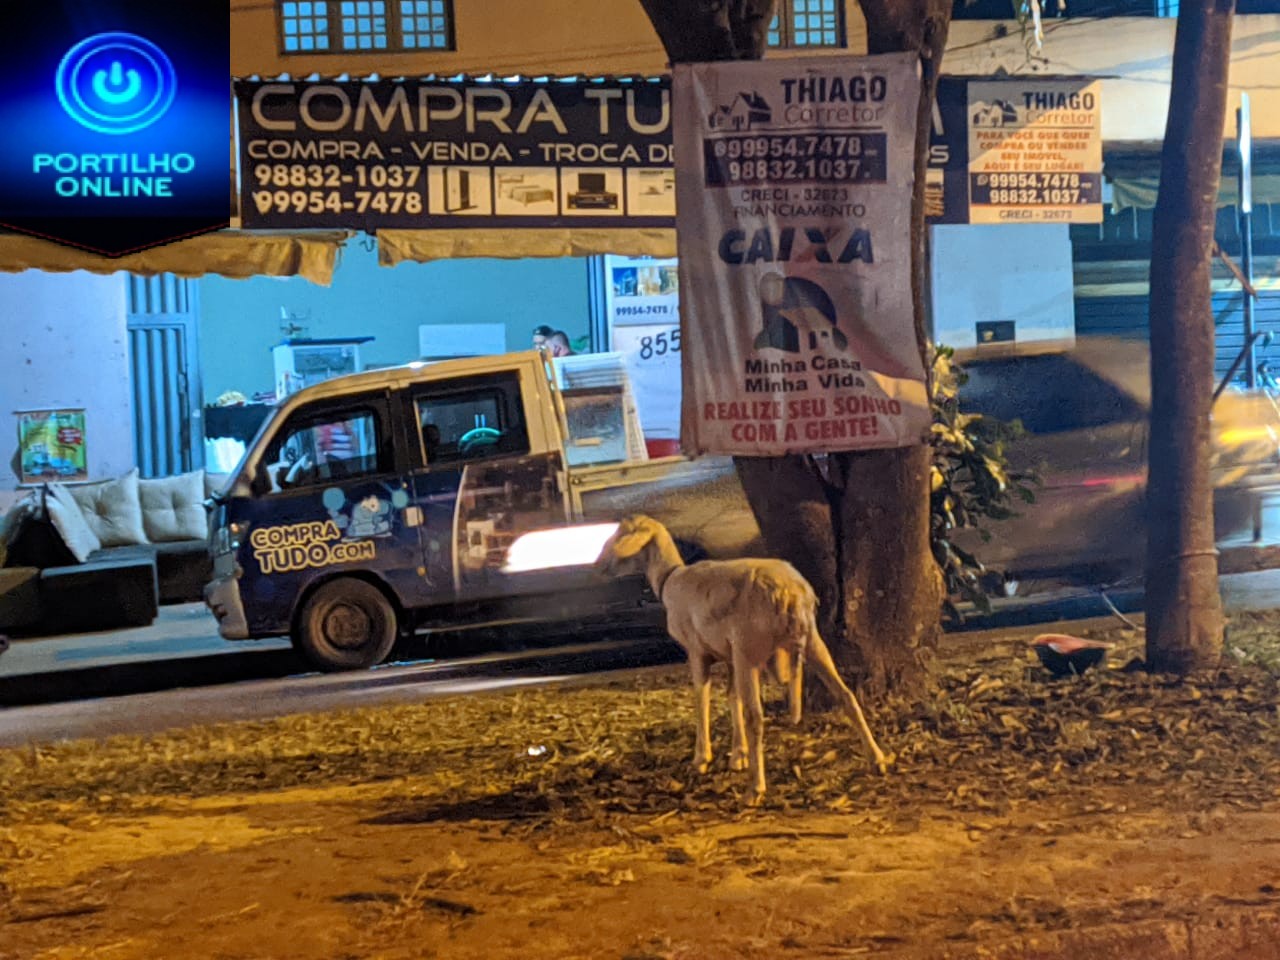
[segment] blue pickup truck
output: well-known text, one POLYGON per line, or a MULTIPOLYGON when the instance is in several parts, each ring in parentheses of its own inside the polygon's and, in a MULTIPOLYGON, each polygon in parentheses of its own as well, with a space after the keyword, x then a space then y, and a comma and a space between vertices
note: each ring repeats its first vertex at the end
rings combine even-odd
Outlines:
POLYGON ((619 517, 640 510, 664 520, 685 549, 694 555, 731 556, 758 551, 759 533, 728 459, 645 458, 622 387, 562 388, 548 354, 530 352, 402 366, 335 378, 287 397, 265 423, 212 508, 210 533, 215 575, 205 594, 223 637, 231 640, 287 635, 311 662, 323 670, 362 669, 383 661, 400 635, 423 627, 547 619, 606 613, 614 603, 634 605, 642 596, 638 581, 608 582, 591 566, 619 517))

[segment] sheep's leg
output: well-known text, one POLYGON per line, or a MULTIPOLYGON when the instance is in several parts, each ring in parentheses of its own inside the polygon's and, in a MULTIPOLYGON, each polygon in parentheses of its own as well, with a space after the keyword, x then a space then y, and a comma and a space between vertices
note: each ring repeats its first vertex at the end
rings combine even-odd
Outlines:
POLYGON ((766 791, 763 749, 763 730, 764 720, 761 696, 760 670, 735 657, 733 674, 738 696, 744 708, 745 729, 748 747, 749 765, 753 788, 750 802, 755 805, 761 802, 766 791))
POLYGON ((828 691, 839 701, 858 729, 863 741, 868 757, 881 774, 886 773, 894 758, 883 753, 876 742, 855 695, 844 683, 839 676, 827 647, 815 630, 809 639, 807 653, 818 676, 828 691))
POLYGON ((689 659, 695 693, 695 739, 694 766, 698 773, 705 774, 709 769, 712 758, 712 750, 710 740, 710 662, 704 657, 691 655, 689 659))
POLYGON ((740 771, 748 769, 748 749, 744 726, 743 702, 738 690, 735 670, 730 662, 731 675, 728 687, 728 695, 732 733, 732 748, 730 758, 730 770, 740 771))
POLYGON ((795 657, 792 667, 788 692, 791 722, 798 725, 802 720, 803 708, 802 694, 804 661, 803 655, 795 657))

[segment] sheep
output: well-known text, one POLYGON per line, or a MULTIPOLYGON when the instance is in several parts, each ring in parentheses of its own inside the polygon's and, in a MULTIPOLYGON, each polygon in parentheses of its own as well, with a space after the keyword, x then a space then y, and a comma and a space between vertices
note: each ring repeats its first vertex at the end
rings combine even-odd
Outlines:
POLYGON ((802 672, 806 659, 855 724, 870 761, 883 775, 894 759, 880 751, 854 694, 838 676, 830 654, 816 628, 816 596, 811 586, 791 564, 775 559, 705 560, 686 566, 665 526, 644 515, 624 519, 602 549, 597 568, 612 576, 644 570, 650 587, 666 609, 668 631, 688 654, 696 700, 695 769, 706 774, 713 756, 710 741, 710 668, 715 661, 728 663, 731 673, 729 691, 733 738, 730 766, 733 770, 749 769, 753 787, 751 804, 759 804, 767 790, 762 750, 763 718, 760 685, 761 670, 772 662, 780 680, 789 683, 791 721, 800 721, 802 672))

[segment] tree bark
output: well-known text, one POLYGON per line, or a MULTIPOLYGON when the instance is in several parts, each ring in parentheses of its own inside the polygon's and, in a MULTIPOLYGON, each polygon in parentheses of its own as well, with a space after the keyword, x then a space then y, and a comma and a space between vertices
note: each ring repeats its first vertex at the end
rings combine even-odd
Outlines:
MULTIPOLYGON (((770 552, 793 563, 814 586, 820 600, 820 629, 843 675, 871 696, 917 684, 924 676, 925 653, 937 644, 943 584, 932 556, 929 539, 930 448, 923 444, 903 449, 831 455, 824 473, 811 457, 735 458, 739 477, 770 552)), ((932 106, 951 12, 950 0, 862 0, 868 25, 869 53, 917 51, 921 58, 924 82, 917 111, 915 158, 916 179, 911 222, 913 257, 911 290, 916 338, 926 370, 931 353, 923 300, 927 276, 923 192, 932 106)), ((767 28, 774 11, 773 0, 641 0, 673 63, 763 57, 767 28)), ((805 698, 822 697, 814 688, 805 698)))
POLYGON ((1170 106, 1162 152, 1160 186, 1154 215, 1150 286, 1150 328, 1152 397, 1148 497, 1148 542, 1146 568, 1146 637, 1148 665, 1155 670, 1185 673, 1217 664, 1222 649, 1223 619, 1218 589, 1210 466, 1210 411, 1214 382, 1214 330, 1211 303, 1212 248, 1220 177, 1234 0, 1183 0, 1179 9, 1172 69, 1170 106))

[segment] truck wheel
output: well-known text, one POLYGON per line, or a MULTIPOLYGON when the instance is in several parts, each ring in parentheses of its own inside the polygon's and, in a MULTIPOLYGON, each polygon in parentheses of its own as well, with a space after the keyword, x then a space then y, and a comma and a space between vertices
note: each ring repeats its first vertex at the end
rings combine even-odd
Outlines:
POLYGON ((353 578, 342 578, 326 582, 309 597, 301 613, 293 639, 294 645, 313 665, 326 672, 369 668, 383 661, 392 649, 397 635, 397 613, 383 593, 368 582, 353 578))

